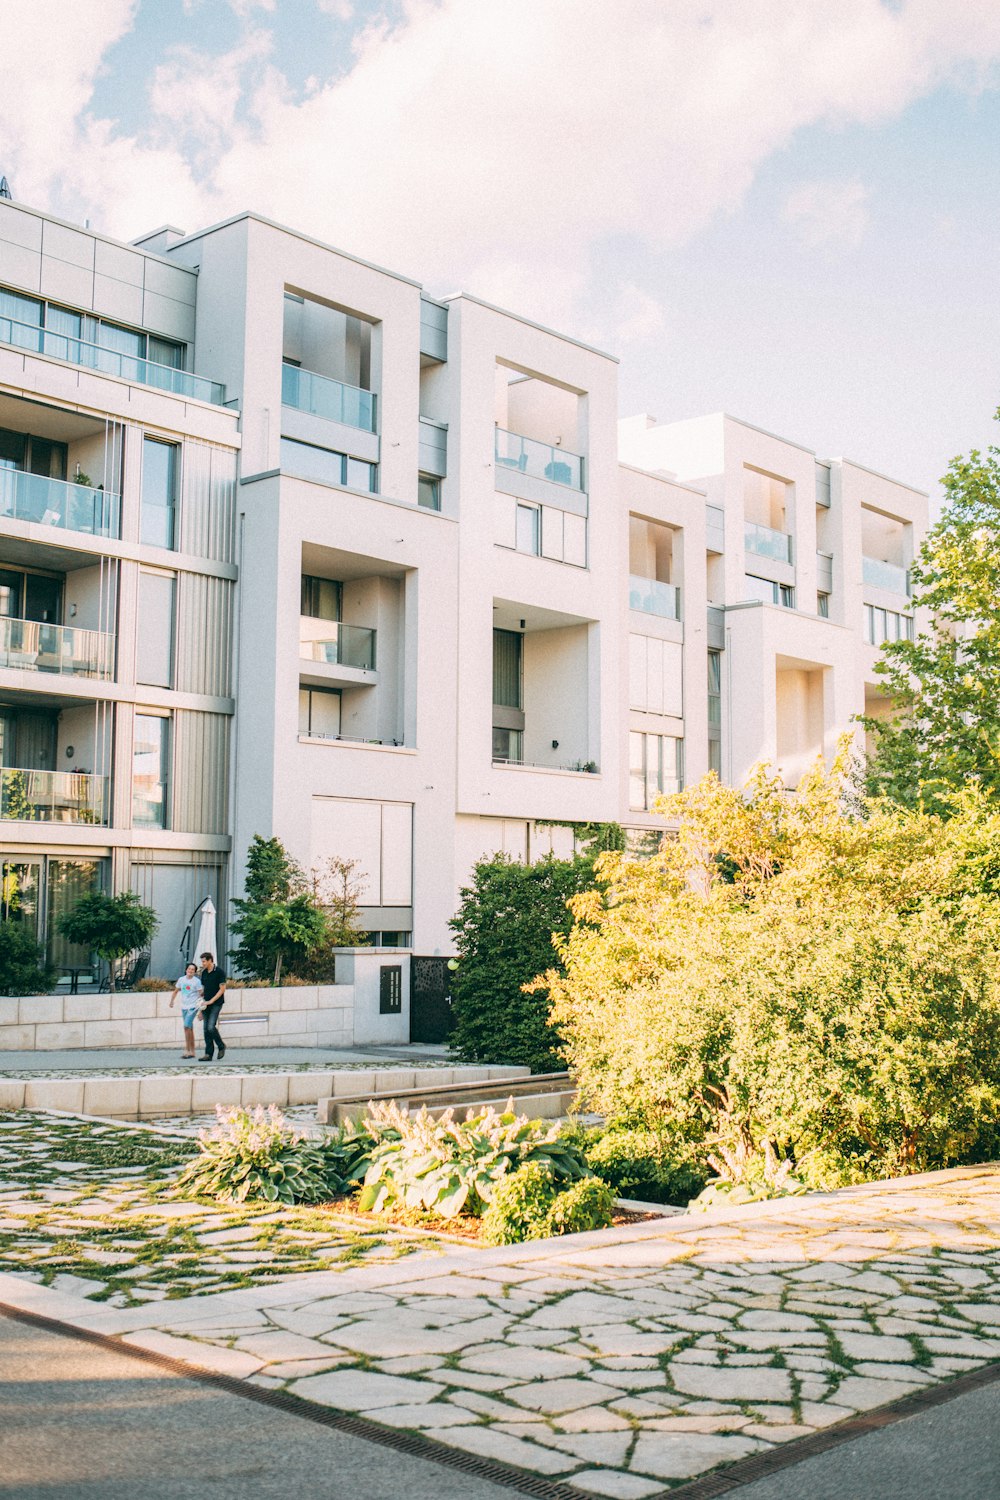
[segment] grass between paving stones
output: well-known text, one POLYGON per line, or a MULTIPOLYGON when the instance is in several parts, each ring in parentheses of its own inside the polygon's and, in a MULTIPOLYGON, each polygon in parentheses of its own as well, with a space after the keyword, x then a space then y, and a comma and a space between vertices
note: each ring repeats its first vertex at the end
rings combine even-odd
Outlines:
POLYGON ((108 1124, 19 1112, 0 1114, 0 1268, 95 1300, 123 1306, 254 1286, 262 1281, 376 1261, 389 1261, 435 1244, 435 1237, 350 1224, 325 1206, 286 1208, 270 1204, 230 1205, 179 1202, 169 1197, 176 1174, 197 1148, 194 1142, 108 1124))

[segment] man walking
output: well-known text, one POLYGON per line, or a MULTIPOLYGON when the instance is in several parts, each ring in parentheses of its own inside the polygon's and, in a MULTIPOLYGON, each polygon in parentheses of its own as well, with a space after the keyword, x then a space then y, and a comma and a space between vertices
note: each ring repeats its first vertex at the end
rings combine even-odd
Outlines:
POLYGON ((203 991, 203 1016, 205 1052, 199 1061, 212 1061, 216 1048, 220 1062, 224 1058, 226 1049, 218 1029, 218 1021, 225 998, 227 974, 215 964, 214 955, 207 952, 200 954, 202 962, 201 979, 203 991))

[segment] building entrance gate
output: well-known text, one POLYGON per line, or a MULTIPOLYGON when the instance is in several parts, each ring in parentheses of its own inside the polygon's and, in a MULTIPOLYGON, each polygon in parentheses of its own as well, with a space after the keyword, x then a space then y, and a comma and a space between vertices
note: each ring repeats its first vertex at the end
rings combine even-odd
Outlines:
POLYGON ((453 1026, 451 1003, 451 975, 446 957, 413 957, 411 961, 410 1042, 441 1043, 447 1041, 453 1026))

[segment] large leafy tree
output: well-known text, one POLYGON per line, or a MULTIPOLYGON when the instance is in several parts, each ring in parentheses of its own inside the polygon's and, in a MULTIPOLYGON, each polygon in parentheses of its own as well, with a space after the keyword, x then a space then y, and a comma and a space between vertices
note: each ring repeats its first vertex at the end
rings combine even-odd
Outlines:
POLYGON ((724 788, 712 777, 661 804, 680 827, 648 861, 608 853, 599 863, 604 885, 574 898, 575 925, 558 946, 562 964, 541 977, 568 1057, 586 1102, 608 1114, 632 1114, 675 1130, 680 1138, 790 1159, 809 1181, 827 1184, 978 1159, 995 1153, 1000 1109, 1000 981, 994 957, 1000 941, 1000 813, 977 787, 959 797, 948 818, 883 802, 856 816, 844 807, 842 777, 815 769, 792 797, 762 771, 743 789, 724 788))
POLYGON ((239 942, 230 954, 240 974, 279 982, 283 968, 321 983, 333 977, 333 948, 359 943, 357 899, 361 888, 351 861, 331 859, 324 871, 314 871, 310 880, 277 837, 267 838, 255 834, 248 851, 244 896, 233 900, 238 915, 231 927, 239 942))
POLYGON ((1000 449, 992 445, 985 454, 975 450, 953 461, 943 481, 947 499, 939 521, 928 534, 913 569, 914 605, 928 611, 931 623, 912 640, 887 643, 877 669, 895 706, 889 719, 866 718, 864 722, 874 744, 864 773, 868 791, 883 793, 902 804, 947 810, 951 793, 973 779, 992 796, 1000 795, 1000 449))

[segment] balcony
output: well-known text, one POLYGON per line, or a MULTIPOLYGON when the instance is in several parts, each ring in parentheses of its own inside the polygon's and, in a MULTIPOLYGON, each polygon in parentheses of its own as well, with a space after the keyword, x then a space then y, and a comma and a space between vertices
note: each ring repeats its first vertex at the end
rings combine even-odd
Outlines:
POLYGON ((745 522, 745 551, 763 557, 779 562, 788 564, 792 563, 792 537, 788 534, 757 523, 745 522))
POLYGON ((108 796, 108 777, 87 772, 60 772, 0 766, 0 820, 10 821, 97 825, 105 824, 108 796))
POLYGON ((0 469, 0 519, 10 518, 103 537, 118 538, 120 534, 120 496, 85 484, 59 480, 15 469, 0 469))
POLYGON ((115 637, 109 633, 12 618, 0 618, 0 667, 52 673, 67 676, 108 680, 113 676, 115 637))
POLYGON ((376 658, 376 633, 374 629, 307 617, 300 617, 300 660, 370 672, 374 671, 376 658))
POLYGON ((370 433, 376 433, 376 397, 374 393, 287 363, 282 365, 282 405, 370 433))
POLYGON ((10 318, 0 317, 0 341, 18 348, 178 395, 218 405, 225 405, 225 387, 198 375, 104 347, 73 336, 62 334, 10 318))
POLYGON ((495 460, 498 467, 509 468, 532 477, 544 479, 580 491, 584 490, 584 458, 559 447, 552 446, 497 427, 495 431, 495 460))
POLYGON ((911 581, 909 569, 867 556, 862 557, 862 571, 864 583, 875 588, 900 595, 908 598, 911 593, 911 581))
POLYGON ((671 620, 680 620, 680 590, 678 586, 630 574, 629 585, 629 609, 671 620))

